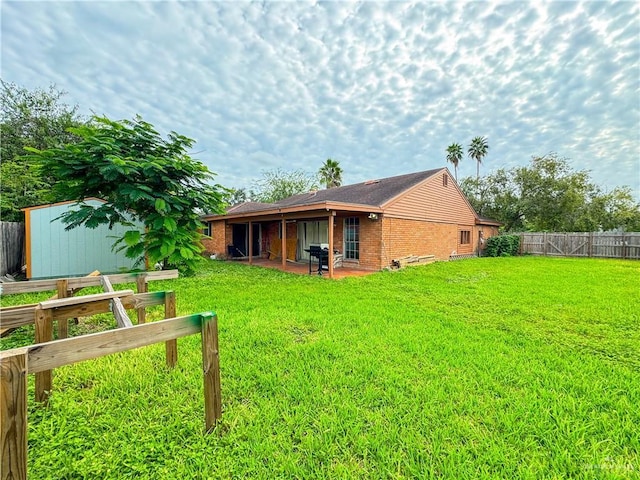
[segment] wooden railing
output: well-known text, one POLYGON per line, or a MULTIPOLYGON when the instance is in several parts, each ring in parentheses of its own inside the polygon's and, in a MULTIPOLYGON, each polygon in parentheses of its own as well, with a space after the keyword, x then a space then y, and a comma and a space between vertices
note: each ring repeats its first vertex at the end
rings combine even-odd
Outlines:
MULTIPOLYGON (((0 318, 3 326, 15 327, 35 323, 35 344, 0 352, 0 446, 2 450, 1 479, 27 479, 27 374, 35 374, 35 399, 40 402, 46 402, 52 390, 52 370, 58 367, 162 342, 166 342, 166 362, 169 367, 175 366, 177 359, 177 339, 200 332, 202 340, 206 431, 213 429, 222 412, 219 362, 217 317, 215 313, 207 312, 186 316, 176 317, 175 293, 170 291, 134 294, 131 289, 77 297, 58 298, 34 304, 0 309, 0 318), (165 320, 144 324, 144 316, 138 316, 139 325, 122 327, 114 330, 53 341, 53 323, 64 324, 71 318, 109 312, 123 316, 122 325, 132 325, 125 309, 143 310, 148 306, 165 305, 165 320), (122 308, 114 309, 115 299, 122 308)), ((100 281, 100 277, 82 277, 81 281, 87 282, 100 281)), ((107 278, 105 289, 111 291, 109 279, 113 281, 114 275, 107 278)), ((49 291, 51 283, 41 288, 49 291)))

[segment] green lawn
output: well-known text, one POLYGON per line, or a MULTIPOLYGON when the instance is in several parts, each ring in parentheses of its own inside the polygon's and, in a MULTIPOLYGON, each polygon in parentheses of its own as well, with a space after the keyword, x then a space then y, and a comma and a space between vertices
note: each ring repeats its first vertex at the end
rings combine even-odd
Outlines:
MULTIPOLYGON (((640 262, 628 261, 523 257, 468 260, 436 264, 336 281, 223 262, 209 262, 196 277, 149 284, 153 290, 176 290, 179 315, 214 310, 219 316, 224 419, 214 434, 204 435, 203 393, 199 335, 180 339, 178 368, 169 372, 164 365, 163 344, 58 369, 49 409, 33 403, 33 379, 29 387, 29 478, 266 478, 440 478, 463 479, 488 478, 640 478, 640 262)), ((3 305, 33 301, 34 295, 3 297, 3 305)), ((28 331, 2 344, 4 349, 28 337, 28 331)))

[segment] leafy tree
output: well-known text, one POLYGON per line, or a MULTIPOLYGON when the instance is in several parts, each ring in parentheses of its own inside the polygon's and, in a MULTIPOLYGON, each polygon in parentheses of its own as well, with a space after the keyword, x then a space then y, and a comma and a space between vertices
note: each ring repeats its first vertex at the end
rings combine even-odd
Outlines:
POLYGON ((225 196, 225 203, 231 206, 248 201, 249 199, 249 195, 244 187, 239 189, 229 189, 227 194, 225 196))
POLYGON ((455 171, 455 178, 457 183, 458 178, 457 174, 458 170, 458 165, 461 160, 463 156, 463 151, 462 146, 458 143, 453 143, 447 147, 447 155, 446 160, 452 164, 453 164, 455 171))
POLYGON ((321 167, 318 172, 319 177, 321 182, 325 184, 327 189, 341 186, 342 182, 342 175, 343 171, 338 162, 333 160, 329 158, 325 162, 321 167))
POLYGON ((137 117, 133 120, 112 121, 104 117, 93 117, 89 123, 70 129, 79 138, 78 142, 46 150, 29 149, 33 152, 32 158, 61 180, 53 186, 59 195, 77 201, 77 208, 60 216, 68 229, 83 225, 92 229, 101 224, 112 226, 117 223, 133 226, 130 218, 141 221, 145 228, 144 232, 132 228, 116 243, 131 258, 138 258, 145 253, 150 263, 162 262, 166 266, 176 266, 188 271, 194 268, 202 249, 200 215, 205 212, 222 213, 224 189, 218 185, 208 184, 215 177, 206 166, 190 157, 186 151, 194 144, 193 140, 171 131, 166 140, 148 123, 137 117), (93 207, 83 202, 86 197, 100 197, 108 202, 100 207, 93 207))
POLYGON ((629 187, 620 187, 606 193, 593 183, 587 171, 574 171, 567 160, 554 153, 540 157, 533 157, 528 166, 499 170, 479 180, 465 178, 461 183, 461 188, 479 214, 502 221, 505 231, 590 231, 620 229, 631 231, 640 231, 640 205, 634 201, 629 187))
POLYGON ((307 192, 318 188, 318 179, 314 176, 307 173, 301 170, 286 171, 281 169, 264 171, 262 178, 255 182, 254 187, 255 189, 251 191, 251 196, 254 201, 269 203, 273 203, 296 194, 307 192))
POLYGON ((0 197, 0 207, 3 221, 23 221, 23 213, 19 210, 25 207, 59 200, 51 195, 51 186, 56 180, 52 173, 29 161, 26 155, 25 147, 45 149, 63 145, 78 140, 73 134, 69 132, 69 128, 80 125, 82 121, 77 113, 77 106, 71 107, 61 102, 65 92, 59 91, 52 85, 46 90, 38 89, 31 91, 12 83, 0 80, 2 104, 0 122, 0 177, 2 181, 2 193, 0 197))
POLYGON ((479 167, 482 162, 482 160, 486 155, 489 149, 486 137, 482 136, 475 136, 472 140, 469 146, 468 151, 468 155, 472 158, 477 161, 477 174, 476 179, 479 180, 479 167))

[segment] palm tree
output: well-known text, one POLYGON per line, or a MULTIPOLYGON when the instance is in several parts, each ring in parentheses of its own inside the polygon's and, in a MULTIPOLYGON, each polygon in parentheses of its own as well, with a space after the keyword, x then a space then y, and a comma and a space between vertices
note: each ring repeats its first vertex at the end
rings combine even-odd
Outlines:
POLYGON ((479 167, 482 162, 482 160, 486 155, 488 151, 489 147, 486 138, 478 136, 473 138, 469 146, 468 153, 469 156, 477 161, 477 180, 479 183, 479 167))
POLYGON ((455 173, 455 178, 457 183, 458 178, 457 177, 457 173, 458 165, 461 160, 463 156, 463 152, 462 147, 459 143, 453 143, 447 147, 447 155, 446 160, 454 165, 455 173))
POLYGON ((341 186, 342 180, 342 175, 343 171, 339 165, 339 162, 333 160, 329 158, 325 162, 321 167, 318 172, 321 182, 325 184, 327 189, 341 186))

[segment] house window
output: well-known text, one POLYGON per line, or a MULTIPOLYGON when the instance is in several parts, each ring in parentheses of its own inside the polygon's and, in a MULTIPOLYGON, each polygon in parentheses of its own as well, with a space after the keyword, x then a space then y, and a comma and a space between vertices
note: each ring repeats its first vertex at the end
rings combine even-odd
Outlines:
POLYGON ((211 237, 211 230, 212 232, 211 226, 211 222, 204 222, 203 235, 208 236, 206 237, 211 237))
POLYGON ((471 231, 467 230, 461 230, 460 233, 460 242, 458 242, 462 245, 467 245, 471 243, 471 231))
POLYGON ((448 186, 448 177, 446 173, 444 174, 443 175, 443 186, 446 187, 448 186))
POLYGON ((344 224, 344 259, 349 260, 359 260, 359 217, 350 217, 345 219, 344 224))

